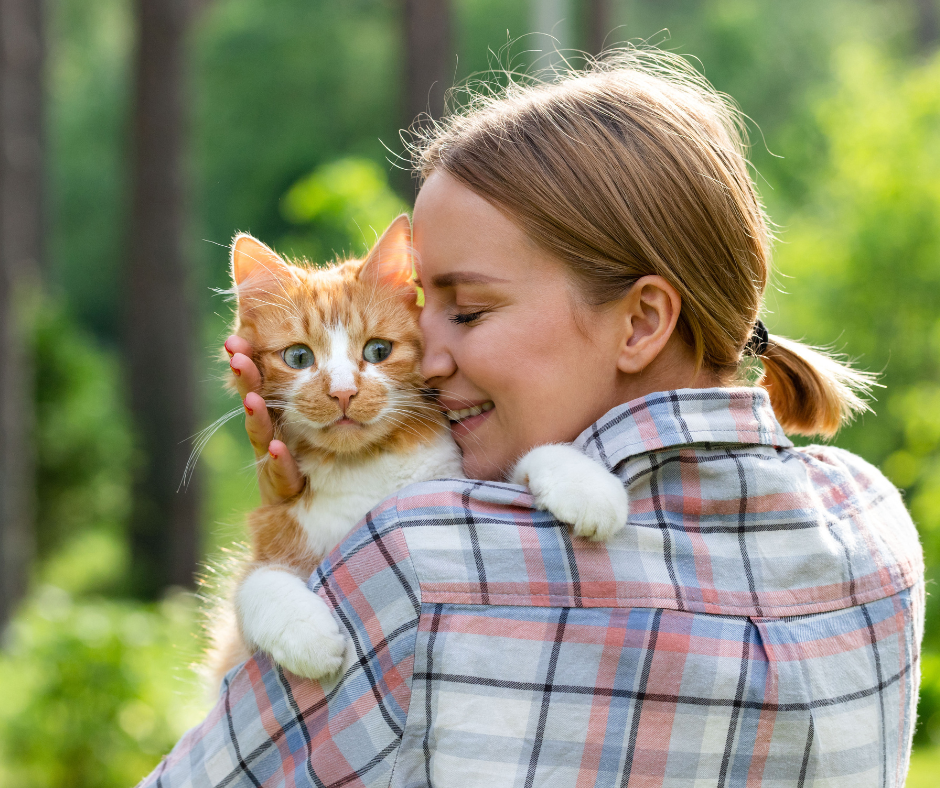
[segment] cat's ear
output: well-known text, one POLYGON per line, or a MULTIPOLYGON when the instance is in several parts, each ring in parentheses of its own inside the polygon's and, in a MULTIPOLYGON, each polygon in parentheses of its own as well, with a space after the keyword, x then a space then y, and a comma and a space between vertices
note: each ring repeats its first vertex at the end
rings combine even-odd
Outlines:
POLYGON ((275 279, 292 278, 293 274, 288 264, 270 248, 250 235, 241 233, 234 237, 231 247, 231 263, 233 284, 237 287, 241 285, 249 278, 255 281, 273 278, 275 279))
POLYGON ((411 225, 407 214, 402 214, 392 222, 370 251, 359 273, 360 280, 369 281, 397 289, 415 292, 411 225))

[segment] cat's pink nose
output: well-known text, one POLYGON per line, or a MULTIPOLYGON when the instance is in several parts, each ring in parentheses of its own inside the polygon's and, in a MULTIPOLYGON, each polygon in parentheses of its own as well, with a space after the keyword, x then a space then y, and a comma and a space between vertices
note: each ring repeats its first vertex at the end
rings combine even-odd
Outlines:
POLYGON ((344 415, 345 415, 352 397, 357 393, 357 389, 348 389, 350 390, 334 391, 330 391, 330 396, 338 400, 344 415))

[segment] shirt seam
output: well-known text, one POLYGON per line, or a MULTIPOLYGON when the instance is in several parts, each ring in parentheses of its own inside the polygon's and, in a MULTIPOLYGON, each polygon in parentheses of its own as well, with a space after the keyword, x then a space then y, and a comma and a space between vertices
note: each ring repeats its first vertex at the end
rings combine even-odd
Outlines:
MULTIPOLYGON (((908 577, 909 572, 905 572, 904 586, 898 587, 887 587, 883 585, 879 588, 860 594, 850 595, 836 598, 824 599, 814 603, 805 602, 770 604, 762 607, 769 609, 780 609, 835 605, 831 610, 846 609, 857 606, 857 600, 863 599, 865 604, 894 596, 915 586, 922 578, 918 575, 912 579, 908 577), (872 595, 883 592, 881 596, 872 595)), ((571 599, 599 602, 626 603, 633 601, 668 603, 660 606, 666 609, 677 609, 675 597, 641 596, 619 597, 567 596, 571 599)), ((517 594, 502 593, 490 591, 490 596, 506 599, 559 598, 567 595, 546 593, 517 594)), ((720 605, 721 609, 739 611, 741 615, 748 615, 744 611, 755 610, 753 606, 720 605)), ((481 602, 461 602, 457 603, 484 607, 501 605, 485 604, 481 602)), ((683 598, 685 605, 704 606, 696 600, 690 600, 683 598)), ((472 596, 474 592, 459 591, 450 593, 463 596, 472 596)), ((702 610, 689 610, 693 613, 708 613, 702 610)), ((509 606, 530 607, 534 606, 522 604, 509 606)), ((444 594, 433 593, 432 597, 438 597, 444 594)))

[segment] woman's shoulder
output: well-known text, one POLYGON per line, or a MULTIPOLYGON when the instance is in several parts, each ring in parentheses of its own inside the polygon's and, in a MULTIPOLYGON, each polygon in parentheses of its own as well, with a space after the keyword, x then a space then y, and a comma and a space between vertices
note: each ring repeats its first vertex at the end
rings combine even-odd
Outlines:
POLYGON ((832 445, 812 445, 791 450, 801 461, 806 470, 808 482, 832 518, 851 524, 869 550, 883 555, 885 564, 908 580, 922 577, 924 572, 923 555, 916 527, 905 505, 902 493, 874 464, 847 450, 832 445))
POLYGON ((804 447, 795 447, 790 451, 799 456, 810 475, 810 480, 819 488, 834 487, 850 493, 855 504, 868 504, 889 498, 901 502, 902 498, 900 491, 883 473, 878 467, 858 455, 840 447, 823 444, 814 444, 804 447))

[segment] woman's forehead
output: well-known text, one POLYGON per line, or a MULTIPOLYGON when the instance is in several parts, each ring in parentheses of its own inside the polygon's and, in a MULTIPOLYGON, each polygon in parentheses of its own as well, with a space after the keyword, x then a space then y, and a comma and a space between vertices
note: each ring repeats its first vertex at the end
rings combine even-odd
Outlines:
POLYGON ((446 173, 435 172, 430 176, 420 191, 415 205, 413 238, 417 272, 423 286, 448 287, 505 283, 534 275, 547 275, 546 265, 557 264, 553 257, 532 243, 524 231, 496 207, 446 173))

